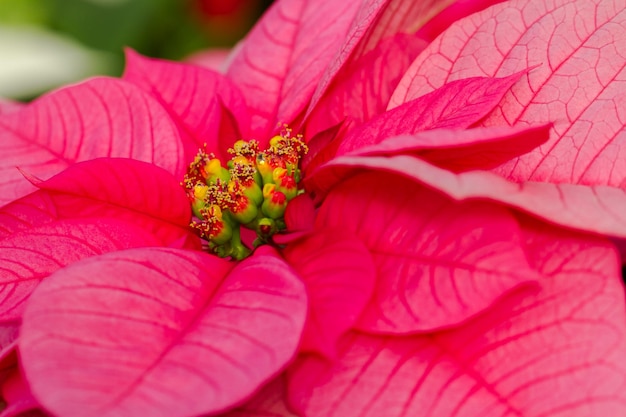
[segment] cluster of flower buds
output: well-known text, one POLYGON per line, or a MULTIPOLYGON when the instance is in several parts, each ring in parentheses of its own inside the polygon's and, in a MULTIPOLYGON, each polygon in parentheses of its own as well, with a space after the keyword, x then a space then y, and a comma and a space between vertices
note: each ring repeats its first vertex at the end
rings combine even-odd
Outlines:
POLYGON ((194 218, 191 225, 208 243, 209 250, 218 256, 242 259, 250 254, 251 250, 241 240, 241 227, 254 230, 257 235, 254 246, 271 242, 271 236, 285 228, 283 216, 289 201, 303 191, 297 187, 301 178, 301 172, 298 167, 300 160, 308 150, 300 135, 292 135, 291 129, 285 128, 281 134, 272 138, 267 149, 260 151, 258 141, 237 141, 229 151, 232 156, 225 166, 216 156, 201 149, 189 167, 183 183, 191 202, 194 218))

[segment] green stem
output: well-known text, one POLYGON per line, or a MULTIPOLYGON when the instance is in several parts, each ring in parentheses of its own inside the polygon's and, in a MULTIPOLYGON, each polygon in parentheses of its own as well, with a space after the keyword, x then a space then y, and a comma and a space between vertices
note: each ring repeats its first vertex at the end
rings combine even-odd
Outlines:
POLYGON ((231 253, 232 258, 236 260, 241 260, 245 258, 250 255, 252 251, 248 248, 241 242, 240 231, 240 227, 238 226, 233 228, 231 243, 232 252, 231 253))

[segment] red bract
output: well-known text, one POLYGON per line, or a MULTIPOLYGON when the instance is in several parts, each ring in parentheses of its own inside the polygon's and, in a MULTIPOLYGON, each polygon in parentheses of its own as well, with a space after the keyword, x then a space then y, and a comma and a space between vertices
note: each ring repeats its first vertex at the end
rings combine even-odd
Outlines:
POLYGON ((34 407, 57 416, 193 416, 205 414, 235 416, 471 416, 625 415, 624 298, 616 249, 603 238, 559 229, 556 225, 626 238, 626 196, 613 180, 619 169, 596 171, 593 183, 551 184, 571 178, 514 174, 539 153, 562 160, 563 170, 575 168, 567 131, 581 132, 580 119, 589 123, 585 138, 598 149, 618 149, 623 126, 588 112, 606 102, 604 95, 587 95, 587 80, 564 86, 555 81, 572 62, 567 48, 582 51, 608 33, 597 68, 609 91, 616 88, 618 26, 598 22, 620 22, 624 7, 597 6, 598 19, 579 28, 577 11, 589 2, 562 2, 549 11, 522 1, 499 4, 452 24, 456 20, 497 2, 331 1, 279 0, 227 61, 225 75, 199 67, 150 59, 129 50, 124 80, 95 79, 52 93, 28 105, 0 109, 0 131, 6 151, 0 158, 0 264, 1 378, 6 417, 34 407), (224 161, 236 139, 257 139, 263 148, 285 124, 304 137, 310 150, 301 167, 307 194, 289 201, 284 218, 289 230, 238 263, 201 252, 201 241, 189 232, 190 201, 178 181, 202 144, 224 161), (568 44, 546 28, 558 20, 578 29, 581 42, 568 44), (517 38, 500 26, 511 16, 520 16, 517 38), (546 64, 529 60, 528 43, 549 57, 546 64), (562 106, 543 103, 556 89, 566 92, 562 106), (492 43, 501 55, 489 55, 492 43))

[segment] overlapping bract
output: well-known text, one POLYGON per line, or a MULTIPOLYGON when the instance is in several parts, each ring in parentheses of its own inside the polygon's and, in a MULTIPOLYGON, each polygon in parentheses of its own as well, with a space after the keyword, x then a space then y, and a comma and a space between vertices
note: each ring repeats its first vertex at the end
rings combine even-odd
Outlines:
POLYGON ((96 79, 55 92, 28 105, 0 108, 0 137, 6 150, 0 157, 0 289, 3 332, 0 365, 6 417, 28 410, 57 415, 124 415, 331 416, 384 415, 474 416, 619 415, 626 413, 624 297, 616 249, 600 235, 626 237, 619 155, 624 128, 617 95, 624 59, 619 47, 625 10, 618 2, 558 1, 549 9, 528 1, 503 2, 455 23, 451 21, 498 2, 376 0, 347 2, 279 0, 231 57, 225 73, 146 58, 129 50, 124 80, 96 79), (200 252, 201 242, 188 232, 189 202, 178 183, 183 168, 203 142, 219 157, 238 138, 267 141, 284 123, 305 135, 312 152, 302 168, 308 193, 284 217, 292 232, 276 239, 280 246, 258 248, 252 257, 236 264, 200 252), (616 158, 607 170, 600 161, 616 158), (587 71, 573 73, 579 61, 587 71))
POLYGON ((235 267, 227 261, 197 252, 155 248, 113 253, 75 264, 59 271, 42 284, 25 314, 20 349, 25 370, 35 394, 48 410, 61 415, 80 413, 87 415, 136 415, 137 410, 156 416, 190 415, 219 411, 246 398, 264 381, 281 370, 296 348, 306 313, 306 296, 301 282, 285 263, 274 256, 258 254, 235 267), (273 343, 277 337, 282 343, 273 343))

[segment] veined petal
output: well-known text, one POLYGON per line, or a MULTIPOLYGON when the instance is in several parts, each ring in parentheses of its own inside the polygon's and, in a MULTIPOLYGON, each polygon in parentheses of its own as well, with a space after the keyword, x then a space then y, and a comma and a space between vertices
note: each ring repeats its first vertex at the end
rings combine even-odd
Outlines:
POLYGON ((372 50, 353 62, 349 62, 337 75, 319 102, 309 110, 305 118, 306 130, 306 136, 310 137, 347 119, 351 119, 358 125, 385 111, 389 99, 403 73, 416 56, 426 47, 427 43, 422 39, 414 35, 400 33, 390 38, 383 40, 372 50))
POLYGON ((560 0, 541 4, 526 0, 516 0, 497 5, 456 23, 446 31, 417 58, 392 97, 392 107, 436 89, 448 82, 475 76, 506 76, 526 68, 536 67, 512 88, 500 104, 484 121, 484 125, 554 123, 549 142, 534 151, 513 160, 496 169, 499 174, 518 182, 527 180, 578 184, 624 186, 626 182, 626 159, 622 143, 626 137, 626 97, 623 93, 626 74, 624 63, 626 39, 626 9, 621 1, 560 0))
POLYGON ((25 233, 17 233, 0 241, 0 322, 19 321, 28 298, 40 282, 51 274, 67 265, 89 257, 124 249, 148 246, 158 246, 158 242, 152 235, 130 223, 114 219, 74 219, 57 221, 38 227, 30 229, 25 233))
MULTIPOLYGON (((365 0, 358 12, 348 32, 343 45, 328 67, 321 79, 313 96, 310 109, 314 108, 334 80, 342 70, 352 71, 355 65, 366 55, 377 48, 379 44, 399 34, 413 34, 442 10, 454 2, 454 0, 430 0, 418 1, 396 0, 365 0)), ((396 70, 401 70, 404 65, 397 62, 393 64, 396 70)), ((396 55, 392 60, 398 60, 396 55)), ((397 71, 397 75, 402 73, 397 71)))
POLYGON ((307 189, 316 195, 316 199, 322 199, 333 185, 363 169, 369 169, 393 172, 438 190, 459 201, 480 199, 499 202, 516 208, 552 223, 570 228, 622 238, 626 238, 626 215, 621 208, 626 206, 626 191, 617 187, 605 186, 587 186, 571 184, 558 184, 534 182, 513 183, 494 173, 487 171, 471 171, 457 174, 430 164, 422 159, 408 155, 380 157, 342 156, 328 163, 306 181, 307 189))
POLYGON ((40 190, 0 209, 0 237, 41 225, 53 220, 79 218, 101 218, 105 217, 122 219, 143 228, 158 238, 162 245, 172 245, 177 242, 186 247, 199 248, 199 241, 188 229, 191 213, 189 202, 181 186, 169 173, 158 167, 144 162, 127 159, 109 158, 100 158, 76 164, 46 181, 36 183, 40 190))
POLYGON ((495 4, 504 2, 508 0, 457 0, 444 9, 435 16, 431 18, 419 29, 418 34, 425 39, 427 39, 431 42, 452 24, 461 19, 495 4))
POLYGON ((98 78, 73 86, 67 87, 44 96, 32 103, 0 117, 0 206, 31 192, 33 188, 16 167, 30 174, 46 179, 77 162, 102 157, 124 157, 153 163, 165 169, 175 176, 182 176, 186 167, 183 157, 183 147, 176 127, 160 104, 132 84, 112 78, 98 78))
POLYGON ((223 414, 222 417, 299 417, 290 410, 287 401, 286 383, 284 375, 280 375, 258 392, 255 396, 242 406, 230 412, 223 414))
POLYGON ((512 158, 530 151, 548 140, 551 124, 533 127, 522 126, 516 127, 496 127, 461 130, 438 129, 421 132, 411 136, 405 135, 387 138, 375 145, 358 148, 349 154, 354 155, 388 155, 409 154, 418 156, 438 166, 456 172, 493 168, 512 158))
POLYGON ((309 314, 301 345, 301 351, 316 352, 331 358, 336 355, 337 341, 346 332, 353 327, 369 302, 374 290, 376 278, 376 272, 373 260, 366 246, 344 228, 334 228, 330 226, 321 229, 302 240, 288 245, 284 252, 285 259, 297 270, 307 289, 309 296, 309 314))
POLYGON ((295 353, 306 315, 307 303, 303 285, 290 268, 274 253, 258 253, 233 268, 233 263, 200 252, 156 248, 122 251, 88 259, 61 270, 42 283, 32 297, 24 315, 19 344, 23 368, 35 396, 45 408, 58 415, 74 415, 78 409, 83 416, 131 416, 144 415, 169 417, 199 415, 219 412, 242 403, 270 378, 279 373, 295 353))
POLYGON ((376 144, 387 138, 403 134, 414 134, 422 131, 440 128, 457 129, 466 129, 478 122, 496 107, 502 98, 519 79, 523 75, 523 71, 501 79, 484 77, 476 77, 452 82, 432 92, 379 115, 371 120, 355 128, 342 141, 336 154, 340 155, 360 148, 364 146, 376 144))
POLYGON ((253 112, 252 123, 252 136, 263 140, 269 133, 277 128, 277 124, 290 123, 307 105, 319 80, 327 65, 338 51, 361 2, 354 1, 344 2, 321 2, 313 0, 282 0, 274 3, 239 47, 229 65, 227 74, 243 91, 253 112))
POLYGON ((40 191, 35 191, 0 208, 0 239, 8 237, 15 233, 55 221, 58 217, 54 202, 48 193, 40 191))
POLYGON ((249 137, 250 116, 243 95, 231 81, 221 74, 198 66, 144 57, 128 48, 126 52, 127 62, 123 79, 133 83, 156 98, 167 111, 180 130, 186 149, 186 161, 191 161, 201 147, 206 143, 209 151, 213 152, 220 158, 228 158, 227 150, 237 140, 249 137), (232 137, 225 136, 220 126, 225 123, 234 125, 225 130, 233 133, 232 137))
POLYGON ((467 417, 521 416, 526 417, 555 416, 582 417, 607 415, 616 416, 626 414, 626 360, 623 353, 626 348, 626 332, 623 288, 615 250, 607 242, 587 236, 575 235, 539 224, 524 230, 525 249, 532 265, 544 275, 540 291, 522 291, 512 294, 488 312, 456 330, 421 336, 401 337, 370 336, 356 332, 343 339, 340 360, 332 364, 311 356, 301 357, 289 378, 290 402, 303 414, 333 417, 370 416, 405 416, 422 415, 432 417, 462 416, 467 417))
POLYGON ((521 286, 533 283, 537 277, 536 271, 530 268, 522 248, 517 222, 507 210, 492 204, 475 202, 457 203, 437 193, 399 176, 379 172, 359 175, 341 183, 327 196, 318 214, 317 227, 340 228, 359 237, 370 252, 376 268, 376 284, 372 297, 355 327, 368 332, 400 334, 430 331, 459 325, 489 308, 500 298, 521 286))

